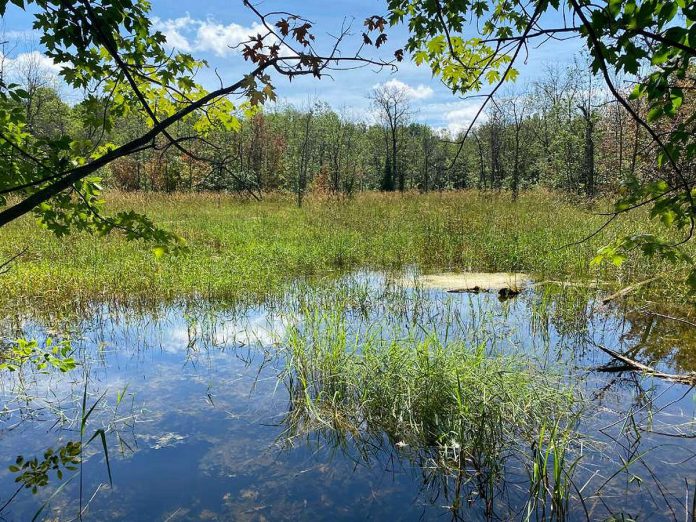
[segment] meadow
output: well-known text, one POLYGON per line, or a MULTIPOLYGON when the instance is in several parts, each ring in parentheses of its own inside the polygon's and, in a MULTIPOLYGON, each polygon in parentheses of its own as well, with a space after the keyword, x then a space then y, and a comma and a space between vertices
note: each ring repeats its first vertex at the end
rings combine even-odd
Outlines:
POLYGON ((618 288, 660 273, 664 279, 652 289, 660 294, 685 296, 682 282, 686 268, 634 255, 622 267, 589 265, 598 248, 615 237, 640 230, 659 230, 640 210, 625 216, 613 225, 585 242, 576 243, 600 228, 606 218, 599 214, 609 206, 601 201, 589 206, 545 191, 527 191, 514 203, 508 193, 463 191, 423 194, 362 194, 351 199, 311 198, 299 209, 290 196, 270 195, 259 201, 218 194, 107 193, 108 210, 133 209, 147 213, 158 224, 186 238, 187 252, 156 258, 147 244, 127 241, 116 234, 104 239, 77 232, 58 240, 29 217, 3 228, 0 234, 0 259, 6 259, 26 248, 25 252, 0 280, 0 294, 5 304, 27 299, 42 302, 78 302, 108 300, 150 301, 192 298, 256 301, 280 292, 296 278, 323 278, 360 268, 394 271, 415 266, 422 271, 523 271, 547 280, 602 281, 618 288))

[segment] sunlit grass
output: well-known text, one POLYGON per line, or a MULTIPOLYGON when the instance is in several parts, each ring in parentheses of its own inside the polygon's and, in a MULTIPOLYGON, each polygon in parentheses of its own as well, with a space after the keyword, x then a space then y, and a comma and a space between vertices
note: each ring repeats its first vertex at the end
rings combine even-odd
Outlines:
POLYGON ((567 511, 577 457, 572 456, 579 437, 574 428, 584 402, 559 371, 549 367, 541 369, 529 355, 497 352, 488 340, 473 345, 461 335, 448 341, 426 324, 415 325, 413 330, 390 331, 384 322, 357 321, 344 307, 345 303, 338 298, 333 306, 306 304, 296 324, 290 326, 281 352, 286 364, 281 376, 290 397, 289 413, 284 417, 285 437, 291 441, 318 438, 322 445, 355 452, 357 457, 369 464, 381 454, 395 451, 421 468, 425 481, 437 489, 442 482, 453 482, 459 489, 446 498, 455 512, 464 499, 492 502, 511 474, 525 472, 529 478, 529 492, 526 497, 528 519, 549 512, 567 511))
MULTIPOLYGON (((350 200, 309 200, 301 210, 295 207, 290 197, 272 195, 258 203, 220 194, 109 194, 110 209, 130 208, 145 212, 159 223, 186 237, 190 250, 186 254, 157 260, 145 244, 127 242, 120 237, 100 238, 76 234, 57 240, 28 218, 0 230, 0 259, 6 259, 27 246, 27 252, 8 274, 0 277, 0 292, 5 303, 24 298, 53 301, 133 298, 147 300, 195 296, 231 299, 243 297, 253 299, 278 292, 296 277, 325 276, 357 268, 400 269, 413 264, 423 270, 526 271, 547 279, 607 279, 619 285, 659 272, 676 271, 673 266, 635 256, 622 267, 590 268, 589 263, 597 248, 615 236, 650 225, 642 214, 634 214, 587 242, 563 248, 598 229, 604 219, 578 204, 565 202, 557 195, 540 192, 526 193, 514 204, 507 194, 466 192, 460 193, 388 195, 367 193, 350 200)), ((680 281, 681 271, 677 268, 673 281, 680 281)))

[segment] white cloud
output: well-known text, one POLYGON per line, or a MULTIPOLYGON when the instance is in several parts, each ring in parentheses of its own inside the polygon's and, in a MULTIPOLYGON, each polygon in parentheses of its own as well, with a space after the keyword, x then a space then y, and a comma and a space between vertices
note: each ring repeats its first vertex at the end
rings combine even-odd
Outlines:
POLYGON ((430 98, 434 95, 434 91, 431 87, 421 84, 416 87, 413 87, 397 79, 392 79, 384 83, 376 85, 375 87, 384 87, 398 89, 405 91, 407 97, 413 100, 422 100, 430 98))
POLYGON ((10 43, 27 42, 31 42, 38 41, 42 34, 40 31, 30 29, 28 30, 17 30, 3 31, 0 29, 0 36, 3 40, 10 43))
POLYGON ((168 45, 182 52, 189 52, 193 49, 187 38, 182 32, 187 32, 195 22, 191 17, 187 16, 182 18, 163 20, 155 18, 153 24, 155 29, 162 32, 166 37, 168 45))
POLYGON ((0 54, 0 61, 3 71, 10 83, 16 83, 25 86, 28 84, 33 84, 39 86, 49 86, 57 87, 59 83, 58 75, 63 66, 57 64, 50 58, 37 51, 31 51, 18 54, 14 56, 4 55, 0 54))
POLYGON ((221 321, 208 331, 201 330, 199 325, 193 328, 185 324, 174 325, 163 332, 161 346, 163 350, 172 353, 186 351, 192 339, 197 340, 205 345, 226 346, 235 346, 270 347, 281 342, 285 335, 288 327, 292 324, 296 324, 297 320, 290 318, 283 318, 259 313, 233 321, 221 321))
POLYGON ((223 57, 238 52, 234 47, 247 40, 250 36, 264 32, 261 24, 255 23, 248 27, 233 23, 225 25, 210 19, 205 20, 195 19, 188 16, 179 18, 163 20, 159 19, 154 19, 154 27, 166 36, 168 45, 184 52, 200 51, 213 53, 218 56, 223 57))
POLYGON ((44 70, 57 75, 60 72, 61 66, 56 63, 50 58, 44 54, 42 54, 38 51, 31 51, 31 52, 19 54, 11 62, 13 66, 18 68, 37 67, 41 70, 44 70))
POLYGON ((237 24, 223 25, 210 22, 206 22, 199 26, 197 36, 198 48, 201 50, 214 52, 217 56, 223 56, 231 52, 230 46, 234 47, 244 41, 248 40, 249 36, 262 32, 262 28, 259 24, 255 24, 248 28, 242 26, 237 24))
MULTIPOLYGON (((465 103, 453 104, 452 108, 445 112, 444 117, 447 129, 450 133, 455 135, 468 129, 471 124, 475 119, 480 107, 480 103, 465 103)), ((477 123, 482 123, 486 118, 485 113, 478 116, 477 123)))
MULTIPOLYGON (((425 104, 421 106, 418 115, 420 120, 429 124, 435 129, 443 133, 448 133, 451 135, 455 135, 469 128, 469 127, 476 117, 481 101, 459 101, 453 102, 431 103, 425 104)), ((477 125, 486 122, 487 118, 484 111, 476 120, 477 125)))

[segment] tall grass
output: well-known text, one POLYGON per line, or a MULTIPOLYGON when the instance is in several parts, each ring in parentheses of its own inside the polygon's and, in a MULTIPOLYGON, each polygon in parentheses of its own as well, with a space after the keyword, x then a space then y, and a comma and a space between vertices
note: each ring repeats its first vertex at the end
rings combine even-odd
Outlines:
POLYGON ((111 209, 135 209, 149 214, 155 221, 187 238, 190 252, 157 261, 145 244, 127 242, 119 237, 99 238, 77 233, 58 240, 39 228, 30 217, 0 229, 0 259, 6 259, 28 246, 28 251, 0 281, 0 293, 4 305, 23 298, 59 302, 64 301, 132 298, 145 300, 203 296, 217 299, 258 298, 281 291, 293 278, 322 276, 359 267, 397 270, 414 264, 423 270, 527 271, 545 278, 603 278, 622 284, 657 273, 675 270, 669 265, 635 256, 622 267, 590 268, 589 263, 597 248, 616 235, 652 226, 642 214, 632 214, 591 240, 572 247, 563 247, 595 231, 603 221, 594 211, 562 200, 557 195, 541 192, 526 193, 514 204, 507 194, 454 193, 389 195, 363 194, 351 200, 311 200, 299 210, 288 197, 270 196, 258 203, 220 194, 108 194, 111 209))
POLYGON ((356 330, 343 307, 322 308, 310 306, 289 330, 284 347, 285 366, 282 376, 290 397, 290 408, 285 420, 287 439, 319 437, 321 444, 356 451, 360 459, 369 461, 385 451, 394 451, 417 464, 423 471, 426 483, 456 482, 457 488, 449 500, 453 511, 460 509, 463 499, 475 497, 486 503, 486 511, 493 511, 495 496, 511 469, 529 470, 528 516, 548 509, 554 513, 566 513, 574 464, 564 460, 576 420, 582 405, 571 386, 564 383, 561 375, 548 368, 542 371, 526 356, 495 354, 487 341, 473 346, 461 340, 445 341, 426 329, 417 327, 412 331, 386 331, 382 322, 369 323, 356 330))

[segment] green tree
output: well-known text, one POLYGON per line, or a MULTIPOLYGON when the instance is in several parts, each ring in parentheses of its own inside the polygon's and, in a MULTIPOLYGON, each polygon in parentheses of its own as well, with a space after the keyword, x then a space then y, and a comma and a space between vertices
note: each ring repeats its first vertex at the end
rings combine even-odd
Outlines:
POLYGON ((384 165, 383 173, 380 185, 380 189, 383 191, 391 192, 395 190, 395 184, 392 165, 391 157, 387 155, 384 165))
MULTIPOLYGON (((481 113, 505 81, 514 81, 518 74, 516 66, 528 45, 557 37, 575 36, 583 40, 591 58, 592 71, 600 75, 616 100, 651 138, 656 176, 650 180, 631 178, 626 185, 626 196, 617 202, 609 221, 639 206, 650 205, 652 214, 670 227, 685 231, 685 240, 675 243, 653 235, 639 233, 619 239, 602 250, 599 255, 619 264, 629 250, 640 249, 647 255, 657 255, 672 259, 689 259, 679 247, 693 236, 696 225, 696 195, 692 173, 696 154, 696 113, 686 99, 696 83, 693 66, 696 55, 696 3, 686 0, 614 0, 598 3, 587 0, 534 0, 527 2, 515 0, 388 0, 391 24, 407 23, 410 31, 407 47, 417 64, 427 64, 455 94, 465 94, 490 86, 488 95, 481 107, 481 113), (627 97, 613 79, 621 73, 635 78, 635 87, 627 97), (645 117, 635 109, 632 100, 642 100, 647 107, 645 117), (648 74, 638 76, 642 68, 649 68, 648 74)), ((696 286, 696 269, 689 280, 696 286)), ((472 125, 464 134, 463 140, 471 133, 472 125)))
MULTIPOLYGON (((0 226, 31 212, 36 213, 42 224, 60 236, 74 229, 83 229, 103 234, 120 229, 130 238, 145 238, 154 242, 159 253, 179 244, 177 236, 158 228, 149 218, 133 212, 123 212, 107 218, 100 213, 102 201, 98 173, 116 160, 164 145, 195 161, 214 161, 189 146, 190 141, 203 139, 217 127, 232 131, 240 128, 242 118, 255 113, 257 105, 275 97, 270 71, 290 78, 302 75, 321 77, 326 67, 360 63, 387 67, 392 63, 342 53, 339 45, 348 33, 346 29, 323 55, 312 33, 312 24, 299 16, 284 14, 265 16, 249 3, 244 3, 259 19, 263 29, 240 48, 251 69, 237 80, 210 92, 194 81, 195 72, 206 64, 185 53, 171 53, 165 47, 165 35, 152 29, 149 1, 143 0, 79 0, 72 2, 61 0, 0 0, 0 16, 8 9, 26 9, 31 11, 46 55, 61 67, 60 77, 68 86, 93 92, 82 102, 87 130, 79 138, 63 131, 59 136, 38 136, 33 133, 21 105, 30 94, 19 85, 2 82, 0 86, 0 207, 0 226), (98 137, 112 130, 116 119, 140 111, 146 116, 147 128, 131 140, 119 145, 101 141, 98 137), (195 135, 177 134, 177 127, 194 130, 195 135), (232 96, 247 98, 241 103, 232 102, 232 96), (17 197, 10 200, 6 198, 9 193, 17 197)), ((384 26, 372 24, 367 32, 384 33, 384 26)))

